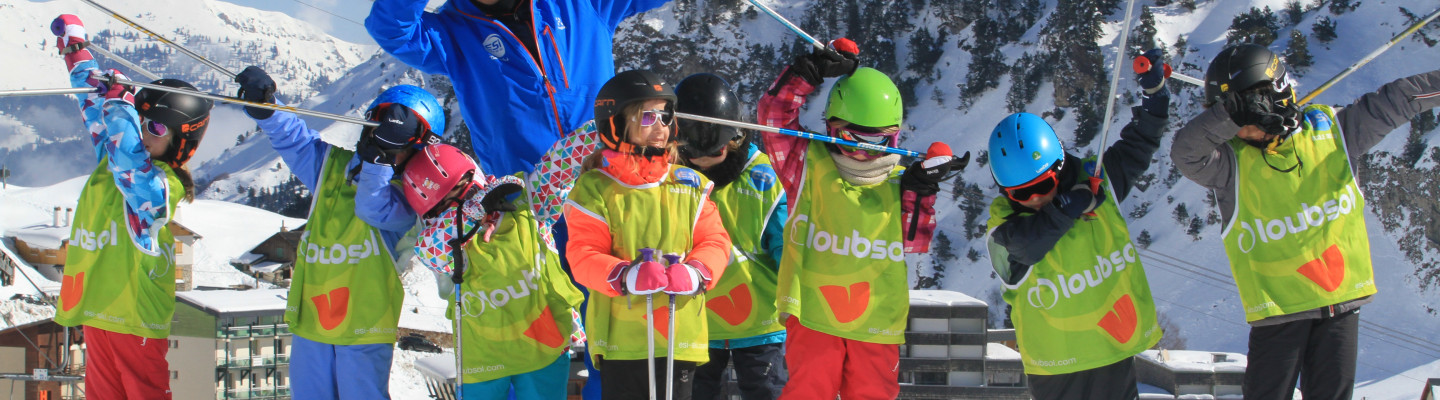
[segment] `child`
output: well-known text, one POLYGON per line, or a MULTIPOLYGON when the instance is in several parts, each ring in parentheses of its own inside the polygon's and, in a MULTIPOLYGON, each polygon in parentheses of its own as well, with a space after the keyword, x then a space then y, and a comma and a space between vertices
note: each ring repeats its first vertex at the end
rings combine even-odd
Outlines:
MULTIPOLYGON (((84 325, 88 371, 84 386, 90 399, 170 399, 167 341, 175 306, 174 240, 167 226, 180 200, 193 201, 193 184, 185 166, 204 136, 213 102, 201 98, 151 89, 138 91, 106 80, 104 73, 121 80, 126 78, 114 69, 102 73, 87 48, 87 33, 78 17, 67 14, 56 17, 51 26, 75 88, 96 88, 95 92, 76 96, 99 164, 88 179, 78 201, 71 238, 98 237, 102 240, 74 240, 68 249, 56 322, 65 326, 84 325)), ((153 84, 195 90, 189 83, 173 79, 160 79, 153 84)))
POLYGON ((690 399, 694 369, 708 360, 707 343, 708 332, 702 301, 695 296, 713 287, 728 265, 731 243, 710 196, 711 182, 691 169, 671 164, 675 95, 670 85, 651 72, 638 70, 619 73, 600 89, 594 112, 604 148, 585 159, 587 170, 578 179, 566 202, 565 217, 571 228, 567 254, 577 281, 592 291, 586 323, 591 355, 597 368, 603 371, 602 397, 613 399, 635 399, 672 389, 676 399, 690 399), (662 291, 672 296, 673 309, 659 303, 647 322, 647 295, 662 291), (670 357, 674 357, 674 382, 658 379, 652 388, 646 375, 665 376, 661 368, 670 357), (657 349, 656 371, 647 367, 650 345, 657 349), (659 265, 662 255, 679 255, 666 267, 659 265), (676 354, 664 354, 667 342, 674 343, 676 354), (646 335, 653 335, 656 340, 646 343, 646 335), (673 336, 667 326, 674 321, 673 336), (651 253, 651 259, 642 258, 642 253, 651 253))
MULTIPOLYGON (((715 291, 706 302, 710 345, 709 362, 697 368, 694 397, 705 400, 720 399, 726 381, 722 378, 728 363, 733 361, 742 397, 748 400, 777 399, 786 379, 782 347, 786 336, 775 303, 778 266, 783 242, 782 234, 786 213, 785 194, 766 155, 753 144, 746 144, 746 135, 737 128, 680 119, 678 133, 679 153, 686 164, 698 170, 713 182, 716 188, 712 195, 722 221, 733 242, 732 263, 715 285, 715 291)), ((730 120, 740 119, 740 101, 723 79, 713 74, 695 74, 676 84, 677 111, 730 120)))
MULTIPOLYGON (((933 156, 906 169, 898 166, 900 155, 867 151, 767 132, 763 137, 788 197, 790 218, 786 225, 786 242, 779 273, 778 302, 780 311, 791 314, 787 321, 786 362, 790 375, 781 399, 830 399, 838 395, 846 399, 894 399, 898 394, 898 344, 903 343, 909 303, 904 253, 926 252, 933 227, 933 196, 948 173, 963 169, 969 158, 954 159, 942 143, 931 145, 933 156)), ((842 77, 830 90, 824 124, 826 133, 844 139, 892 147, 897 146, 904 110, 898 89, 887 76, 871 68, 856 69, 857 46, 849 39, 837 39, 829 48, 797 57, 760 100, 758 110, 761 124, 800 131, 799 109, 826 77, 842 77)))
MULTIPOLYGON (((290 372, 294 397, 308 399, 388 399, 389 372, 403 294, 393 247, 417 221, 398 188, 389 184, 395 172, 421 144, 437 142, 445 131, 444 110, 430 93, 415 86, 401 85, 384 90, 367 109, 366 117, 380 126, 363 128, 356 152, 327 144, 295 114, 247 107, 245 112, 256 121, 292 172, 314 195, 305 232, 300 241, 285 317, 294 335, 290 372)), ((241 86, 238 96, 249 101, 274 102, 275 84, 261 69, 251 66, 235 77, 241 86)))
POLYGON ((466 262, 459 294, 464 308, 450 310, 453 318, 462 318, 463 398, 468 399, 505 399, 512 387, 517 398, 565 400, 570 362, 568 351, 569 333, 574 329, 570 311, 580 305, 582 296, 559 266, 559 254, 544 241, 531 207, 515 208, 504 197, 523 189, 517 176, 486 176, 469 156, 451 145, 429 145, 410 162, 403 173, 402 188, 408 205, 424 215, 423 225, 415 251, 424 265, 446 276, 453 274, 451 240, 462 236, 466 262), (462 220, 464 227, 457 228, 456 220, 462 220))
POLYGON ((1282 59, 1261 45, 1245 44, 1223 49, 1208 67, 1205 92, 1207 110, 1177 131, 1171 156, 1182 175, 1213 191, 1227 228, 1223 233, 1226 252, 1250 329, 1248 363, 1243 389, 1244 399, 1289 399, 1298 381, 1305 399, 1348 399, 1353 395, 1358 343, 1359 309, 1377 293, 1366 224, 1365 201, 1355 172, 1375 145, 1418 113, 1440 106, 1440 69, 1395 80, 1341 108, 1318 104, 1296 105, 1296 90, 1282 59))
POLYGON ((1136 399, 1138 391, 1132 356, 1154 345, 1161 337, 1146 276, 1117 203, 1126 197, 1135 182, 1147 170, 1167 122, 1169 97, 1159 50, 1152 50, 1143 56, 1152 67, 1140 78, 1145 89, 1141 106, 1133 109, 1133 121, 1122 129, 1120 139, 1106 151, 1100 193, 1092 192, 1091 177, 1095 160, 1068 155, 1052 127, 1037 115, 1019 112, 1006 117, 993 129, 989 142, 992 174, 1004 195, 993 199, 988 222, 990 258, 1005 288, 1004 298, 1012 307, 1011 316, 1032 395, 1038 400, 1086 398, 1109 399, 1136 399))

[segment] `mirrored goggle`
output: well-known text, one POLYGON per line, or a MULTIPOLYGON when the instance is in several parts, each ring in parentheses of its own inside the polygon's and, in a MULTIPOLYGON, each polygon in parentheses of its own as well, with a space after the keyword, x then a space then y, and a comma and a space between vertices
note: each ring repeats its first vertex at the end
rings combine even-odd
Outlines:
POLYGON ((151 120, 144 123, 144 131, 149 134, 156 137, 164 137, 169 134, 168 127, 161 123, 151 120))
POLYGON ((1058 168, 1053 167, 1034 179, 1021 185, 1002 188, 1002 191, 1012 200, 1023 203, 1031 201, 1035 198, 1049 194, 1055 190, 1058 186, 1058 168))
POLYGON ((658 122, 665 126, 672 125, 674 116, 673 113, 667 110, 646 110, 641 113, 639 122, 641 126, 651 126, 658 122))

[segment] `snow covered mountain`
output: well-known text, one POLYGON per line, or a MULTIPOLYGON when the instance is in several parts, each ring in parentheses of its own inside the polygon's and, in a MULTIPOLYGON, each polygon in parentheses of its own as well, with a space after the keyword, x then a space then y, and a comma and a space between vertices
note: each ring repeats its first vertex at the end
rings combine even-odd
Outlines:
MULTIPOLYGON (((216 0, 167 0, 145 1, 122 0, 102 2, 107 7, 141 25, 191 49, 236 73, 248 65, 260 65, 275 76, 283 100, 298 100, 312 97, 331 82, 379 52, 377 47, 340 41, 311 25, 281 13, 262 11, 216 0)), ((92 41, 159 76, 182 78, 209 92, 233 94, 237 86, 226 77, 81 2, 25 0, 0 4, 0 24, 8 28, 0 31, 0 54, 6 54, 6 63, 0 69, 0 87, 8 89, 68 88, 68 76, 56 51, 48 22, 61 13, 77 14, 85 23, 92 41)), ((0 137, 0 162, 13 171, 9 181, 24 185, 42 185, 88 173, 93 165, 86 149, 88 141, 79 140, 83 132, 73 98, 46 96, 40 97, 0 98, 0 128, 6 133, 0 137)), ((236 136, 254 126, 235 106, 223 105, 215 108, 215 119, 194 159, 199 162, 209 160, 234 143, 236 136)), ((144 80, 144 76, 99 56, 102 68, 118 68, 135 80, 144 80)))
MULTIPOLYGON (((911 258, 915 287, 962 291, 990 302, 1000 316, 1004 309, 983 243, 985 207, 998 193, 982 154, 990 128, 1005 114, 1022 110, 1046 116, 1075 154, 1093 154, 1101 143, 1105 93, 1122 29, 1132 29, 1131 43, 1151 38, 1166 49, 1177 72, 1197 77, 1226 42, 1228 33, 1241 15, 1270 13, 1257 24, 1273 34, 1272 51, 1286 51, 1296 31, 1306 40, 1314 64, 1299 69, 1300 93, 1308 92, 1436 7, 1434 0, 1298 0, 1292 14, 1289 0, 1138 0, 1129 26, 1124 20, 1126 2, 1115 0, 848 0, 844 2, 762 0, 821 40, 844 36, 860 42, 862 62, 894 76, 908 102, 904 146, 919 151, 933 141, 944 141, 957 151, 971 151, 977 159, 939 202, 940 233, 933 254, 911 258), (1334 38, 1321 31, 1333 21, 1334 38)), ((1375 148, 1361 169, 1379 293, 1362 315, 1358 396, 1374 399, 1413 398, 1426 377, 1440 376, 1440 338, 1424 333, 1440 331, 1440 287, 1440 195, 1440 146, 1433 113, 1425 123, 1402 127, 1375 148)), ((258 60, 282 82, 281 97, 307 108, 356 116, 381 89, 399 83, 419 84, 440 95, 450 110, 452 137, 465 136, 447 81, 415 72, 372 48, 336 42, 286 16, 243 9, 211 0, 146 2, 107 0, 105 4, 162 33, 183 30, 188 42, 235 70, 258 60)), ((1121 203, 1133 233, 1143 244, 1142 257, 1173 347, 1244 353, 1247 330, 1220 241, 1219 213, 1205 190, 1180 176, 1169 159, 1168 133, 1143 188, 1121 203)), ((810 48, 782 26, 742 0, 679 0, 623 23, 616 40, 618 69, 649 68, 675 80, 694 72, 715 72, 731 80, 751 105, 790 58, 810 48)), ((64 87, 65 78, 48 39, 47 21, 59 12, 78 12, 94 33, 109 28, 114 47, 152 55, 148 39, 122 37, 129 29, 78 3, 24 1, 0 6, 0 29, 0 50, 20 61, 0 66, 0 88, 64 87)), ((237 107, 216 108, 216 123, 193 166, 209 200, 250 201, 252 191, 294 191, 287 168, 237 107)), ((58 162, 75 152, 88 155, 87 143, 48 132, 79 132, 71 102, 0 101, 0 160, 21 175, 16 163, 45 166, 22 172, 40 187, 89 171, 66 169, 67 163, 94 167, 92 161, 58 162)), ((1391 80, 1440 67, 1440 27, 1432 24, 1318 97, 1316 101, 1341 106, 1391 80)), ((407 274, 416 324, 436 324, 426 316, 443 306, 424 275, 407 274)), ((167 50, 165 60, 146 65, 211 84, 206 90, 234 91, 197 64, 167 50)), ((1199 89, 1172 80, 1174 129, 1201 111, 1199 89)), ((1108 141, 1114 141, 1136 99, 1127 57, 1108 141)), ((354 144, 357 126, 307 118, 332 144, 354 144)), ((802 121, 818 121, 825 100, 817 95, 802 121)), ((369 1, 352 0, 346 6, 369 7, 369 1)))

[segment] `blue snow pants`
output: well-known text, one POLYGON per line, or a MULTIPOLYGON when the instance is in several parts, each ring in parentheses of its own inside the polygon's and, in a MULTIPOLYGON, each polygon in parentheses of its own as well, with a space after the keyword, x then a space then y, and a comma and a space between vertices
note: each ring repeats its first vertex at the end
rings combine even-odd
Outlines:
POLYGON ((331 345, 308 340, 298 336, 293 336, 290 367, 290 382, 294 399, 318 400, 390 400, 388 384, 394 348, 392 344, 342 345, 331 345))

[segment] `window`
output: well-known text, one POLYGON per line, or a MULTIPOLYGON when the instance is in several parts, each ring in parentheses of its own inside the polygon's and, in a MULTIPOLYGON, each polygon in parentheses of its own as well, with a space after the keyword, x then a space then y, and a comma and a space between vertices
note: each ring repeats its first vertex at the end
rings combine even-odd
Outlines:
POLYGON ((179 346, 178 340, 173 339, 169 339, 169 348, 174 349, 178 349, 178 344, 179 346))
POLYGON ((174 370, 171 370, 170 373, 170 377, 172 380, 177 379, 178 379, 178 371, 174 370))

